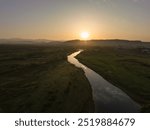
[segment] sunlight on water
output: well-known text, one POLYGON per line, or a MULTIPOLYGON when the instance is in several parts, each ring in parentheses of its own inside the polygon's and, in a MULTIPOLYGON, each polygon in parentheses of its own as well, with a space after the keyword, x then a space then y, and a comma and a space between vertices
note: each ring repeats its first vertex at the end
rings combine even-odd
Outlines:
POLYGON ((86 66, 80 63, 75 57, 83 51, 84 50, 80 50, 68 56, 68 62, 74 65, 79 68, 82 68, 85 73, 85 75, 89 81, 91 85, 93 93, 93 98, 95 106, 95 112, 139 112, 140 106, 135 102, 125 93, 121 90, 113 85, 107 81, 102 77, 98 74, 86 66))

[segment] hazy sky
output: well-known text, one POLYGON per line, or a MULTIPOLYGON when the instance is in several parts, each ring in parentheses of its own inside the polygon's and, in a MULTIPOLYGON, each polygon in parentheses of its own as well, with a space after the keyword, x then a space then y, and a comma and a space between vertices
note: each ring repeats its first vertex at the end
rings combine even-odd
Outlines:
POLYGON ((0 38, 18 38, 41 39, 61 40, 76 39, 80 38, 79 35, 82 31, 87 31, 91 34, 91 38, 102 39, 112 38, 125 39, 134 39, 139 40, 150 41, 150 0, 0 0, 0 38))

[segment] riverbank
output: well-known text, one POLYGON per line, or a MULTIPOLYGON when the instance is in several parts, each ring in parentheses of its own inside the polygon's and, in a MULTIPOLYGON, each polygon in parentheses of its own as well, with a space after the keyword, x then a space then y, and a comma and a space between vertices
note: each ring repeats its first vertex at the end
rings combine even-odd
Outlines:
POLYGON ((97 47, 92 47, 87 49, 79 55, 78 54, 77 59, 79 59, 79 61, 95 71, 102 76, 107 80, 116 86, 120 88, 125 92, 132 98, 142 106, 142 112, 150 112, 150 86, 149 88, 150 82, 150 77, 149 79, 150 71, 150 58, 149 60, 150 55, 144 52, 139 48, 127 48, 123 47, 123 48, 116 47, 96 46, 97 47))
POLYGON ((31 113, 40 112, 44 112, 48 113, 53 112, 59 113, 60 112, 93 112, 93 102, 91 89, 90 85, 84 75, 83 71, 68 63, 67 60, 67 56, 76 50, 71 47, 52 45, 9 45, 5 45, 0 45, 0 106, 0 112, 16 112, 14 113, 23 112, 33 112, 31 113))
POLYGON ((88 80, 90 84, 92 89, 92 93, 94 104, 94 112, 99 113, 134 113, 139 112, 140 106, 135 102, 125 93, 118 88, 113 85, 107 81, 98 74, 83 64, 78 61, 75 57, 81 53, 82 51, 83 50, 78 50, 80 51, 75 52, 68 56, 68 62, 83 70, 85 75, 88 80))

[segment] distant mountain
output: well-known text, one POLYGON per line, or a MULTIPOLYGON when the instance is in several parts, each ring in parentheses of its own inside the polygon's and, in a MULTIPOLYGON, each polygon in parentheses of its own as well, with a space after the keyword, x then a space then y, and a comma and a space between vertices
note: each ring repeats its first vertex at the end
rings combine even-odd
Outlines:
POLYGON ((80 40, 76 39, 74 40, 66 41, 66 43, 70 43, 81 42, 120 42, 124 43, 129 42, 143 42, 139 40, 128 40, 114 39, 101 39, 103 40, 96 39, 85 41, 80 40))
POLYGON ((149 43, 150 45, 150 42, 143 42, 139 40, 131 40, 133 41, 129 40, 113 39, 105 39, 101 40, 95 39, 86 41, 75 39, 76 40, 62 41, 49 40, 45 39, 23 39, 17 38, 14 38, 10 39, 0 39, 0 44, 42 44, 46 45, 44 44, 49 45, 47 44, 52 45, 85 45, 83 44, 90 45, 106 44, 110 45, 108 44, 112 45, 110 44, 128 44, 133 43, 138 44, 149 43))
POLYGON ((77 40, 72 40, 64 42, 63 43, 64 45, 73 46, 83 46, 81 47, 88 46, 112 46, 125 47, 132 48, 132 47, 149 48, 150 42, 143 42, 139 40, 131 40, 133 41, 127 40, 114 39, 98 40, 99 39, 94 40, 90 40, 86 41, 79 40, 75 39, 77 40))
POLYGON ((17 38, 14 38, 10 39, 0 39, 0 44, 48 44, 52 43, 50 44, 58 43, 56 44, 61 43, 61 41, 57 41, 44 39, 33 39, 35 40, 31 39, 23 39, 17 38))

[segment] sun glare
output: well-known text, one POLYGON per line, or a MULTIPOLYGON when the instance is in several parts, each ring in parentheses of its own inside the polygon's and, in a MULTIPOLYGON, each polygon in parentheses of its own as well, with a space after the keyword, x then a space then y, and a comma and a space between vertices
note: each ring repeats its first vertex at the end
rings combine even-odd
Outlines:
POLYGON ((82 32, 80 35, 81 39, 84 40, 88 40, 90 35, 89 32, 82 32))

